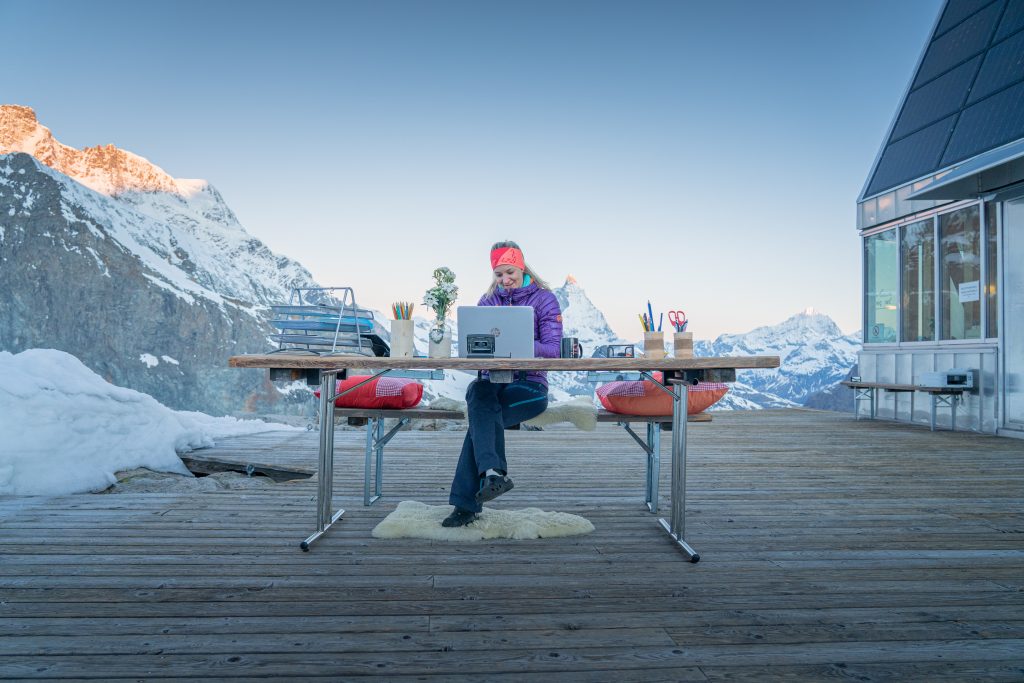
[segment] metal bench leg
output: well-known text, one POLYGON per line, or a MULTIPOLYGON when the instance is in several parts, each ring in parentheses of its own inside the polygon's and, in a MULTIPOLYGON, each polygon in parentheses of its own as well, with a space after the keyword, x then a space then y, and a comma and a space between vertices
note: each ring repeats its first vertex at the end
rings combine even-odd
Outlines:
POLYGON ((369 506, 380 497, 380 473, 379 458, 376 472, 377 476, 376 480, 377 484, 375 495, 371 495, 371 472, 375 442, 378 429, 378 425, 381 421, 377 418, 367 418, 366 431, 366 438, 364 458, 364 506, 369 506))
POLYGON ((383 459, 384 449, 385 442, 383 438, 384 434, 384 423, 383 419, 378 419, 375 437, 376 443, 375 482, 375 494, 371 502, 373 502, 381 497, 382 491, 383 459))
POLYGON ((634 432, 628 422, 617 422, 638 444, 644 451, 646 455, 646 480, 645 503, 651 512, 655 512, 658 507, 658 483, 660 475, 660 423, 646 422, 647 428, 646 438, 642 438, 634 432))
POLYGON ((930 430, 935 432, 936 428, 936 395, 932 393, 931 397, 930 408, 930 430))
POLYGON ((667 521, 663 518, 659 519, 659 523, 672 539, 688 557, 691 563, 699 562, 700 556, 685 540, 686 446, 688 391, 685 383, 673 384, 673 416, 672 449, 671 521, 667 521))
POLYGON ((311 544, 326 532, 344 513, 344 508, 332 514, 334 430, 334 413, 335 389, 337 372, 321 372, 319 417, 320 415, 320 431, 317 506, 317 528, 315 532, 299 544, 303 551, 308 551, 311 544))
POLYGON ((364 506, 370 506, 382 496, 383 457, 386 444, 394 437, 403 426, 409 423, 410 418, 405 417, 399 418, 397 424, 388 432, 384 434, 384 417, 368 417, 366 426, 367 430, 364 461, 364 506), (371 495, 371 467, 373 471, 374 488, 371 495))

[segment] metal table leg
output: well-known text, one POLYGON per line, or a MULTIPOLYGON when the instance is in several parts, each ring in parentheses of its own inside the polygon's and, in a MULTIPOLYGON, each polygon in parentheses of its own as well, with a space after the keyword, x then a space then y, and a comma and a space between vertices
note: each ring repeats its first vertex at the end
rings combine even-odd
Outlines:
POLYGON ((656 422, 650 422, 647 426, 647 439, 649 446, 647 474, 648 479, 647 486, 647 504, 649 511, 653 513, 658 511, 659 501, 660 457, 660 444, 661 424, 656 422))
POLYGON ((300 543, 301 550, 308 552, 310 545, 326 532, 344 513, 343 508, 332 514, 334 428, 335 387, 337 372, 323 371, 321 375, 320 390, 320 405, 319 409, 320 427, 319 458, 317 502, 317 531, 300 543))
POLYGON ((931 398, 932 405, 931 416, 932 431, 935 431, 937 406, 941 405, 949 407, 951 412, 951 430, 956 432, 957 412, 957 407, 961 400, 960 394, 949 394, 947 395, 932 393, 931 398))
POLYGON ((683 551, 692 563, 698 563, 700 556, 685 540, 686 446, 688 391, 687 386, 682 383, 673 384, 672 468, 671 489, 671 522, 661 517, 659 523, 672 539, 683 551))

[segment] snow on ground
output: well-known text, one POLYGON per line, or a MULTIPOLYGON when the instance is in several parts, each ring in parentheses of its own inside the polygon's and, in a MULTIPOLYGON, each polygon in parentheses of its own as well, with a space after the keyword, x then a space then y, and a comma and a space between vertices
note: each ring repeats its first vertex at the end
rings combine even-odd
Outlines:
POLYGON ((109 384, 68 353, 48 349, 32 349, 16 354, 0 351, 0 495, 59 495, 103 490, 117 481, 113 473, 139 467, 191 476, 177 454, 214 445, 215 439, 266 431, 296 428, 259 421, 210 416, 202 413, 171 410, 147 394, 109 384))

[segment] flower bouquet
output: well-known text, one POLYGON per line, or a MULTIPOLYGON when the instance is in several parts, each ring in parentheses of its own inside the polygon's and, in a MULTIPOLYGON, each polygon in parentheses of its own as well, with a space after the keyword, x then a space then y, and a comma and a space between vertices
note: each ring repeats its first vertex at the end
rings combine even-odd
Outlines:
POLYGON ((435 320, 429 332, 429 337, 431 344, 431 357, 438 357, 434 354, 446 356, 450 355, 450 329, 446 323, 446 316, 456 300, 458 293, 458 287, 454 284, 455 275, 448 267, 439 267, 432 273, 436 284, 427 290, 422 303, 435 312, 435 320), (441 349, 434 350, 438 345, 442 345, 447 337, 448 341, 447 354, 441 349))

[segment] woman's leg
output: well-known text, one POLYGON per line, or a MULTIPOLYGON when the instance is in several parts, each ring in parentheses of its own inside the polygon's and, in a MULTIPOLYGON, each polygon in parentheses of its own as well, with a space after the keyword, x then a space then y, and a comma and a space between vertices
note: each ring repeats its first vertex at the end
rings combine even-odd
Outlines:
POLYGON ((449 496, 449 503, 457 508, 479 513, 483 506, 475 499, 480 487, 480 478, 489 468, 507 474, 504 432, 505 428, 537 416, 546 409, 548 398, 547 388, 536 382, 520 381, 509 384, 496 384, 483 380, 475 380, 467 390, 467 409, 469 425, 449 496))
POLYGON ((474 380, 467 390, 467 400, 468 428, 450 492, 449 503, 455 507, 476 512, 481 510, 480 504, 476 502, 475 495, 479 489, 479 476, 489 468, 499 469, 503 463, 503 458, 499 461, 495 434, 500 435, 502 455, 504 451, 502 424, 502 407, 499 401, 499 386, 487 380, 474 380))
MULTIPOLYGON (((499 396, 502 412, 502 427, 509 427, 530 419, 539 415, 546 409, 548 402, 548 391, 545 386, 536 382, 522 380, 505 385, 499 396)), ((501 458, 504 463, 504 441, 502 437, 501 446, 501 458)))

